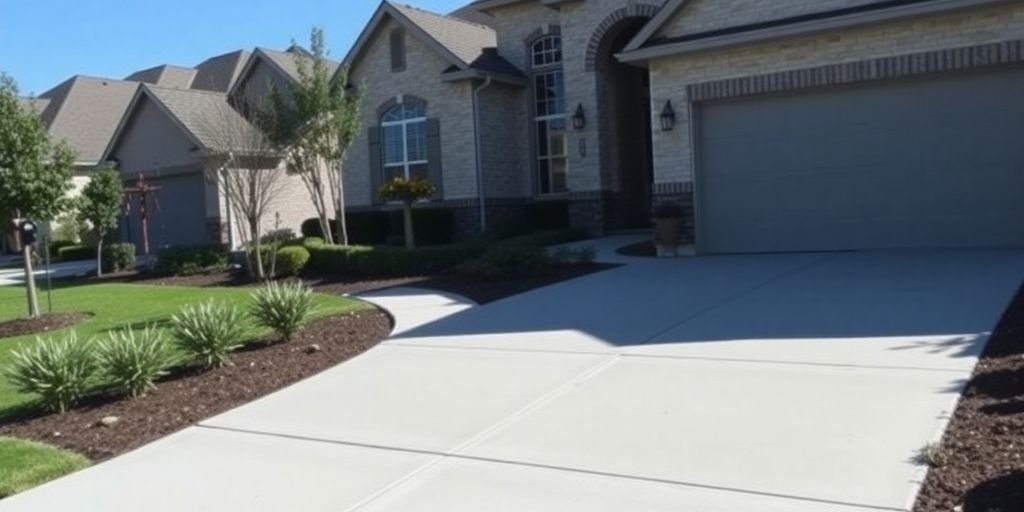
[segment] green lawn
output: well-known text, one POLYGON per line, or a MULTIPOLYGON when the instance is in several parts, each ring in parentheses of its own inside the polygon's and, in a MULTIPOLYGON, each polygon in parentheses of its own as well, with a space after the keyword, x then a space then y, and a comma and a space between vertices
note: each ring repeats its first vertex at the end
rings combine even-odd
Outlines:
POLYGON ((0 498, 2 498, 65 475, 88 466, 90 462, 85 457, 44 444, 16 439, 0 437, 0 498))
MULTIPOLYGON (((183 305, 202 302, 211 299, 224 300, 245 308, 253 288, 199 288, 122 284, 69 284, 61 285, 53 291, 54 312, 86 312, 92 314, 91 318, 73 327, 80 339, 106 336, 107 331, 128 325, 141 329, 150 324, 165 326, 168 318, 183 305)), ((0 321, 23 317, 26 311, 25 290, 19 286, 0 287, 0 321)), ((369 307, 364 303, 339 296, 317 295, 317 315, 321 316, 352 311, 369 307)), ((0 417, 32 402, 34 397, 18 393, 5 379, 0 379, 0 417)), ((35 335, 0 339, 0 369, 9 361, 12 350, 35 341, 35 335)), ((47 304, 45 293, 40 291, 40 306, 46 312, 47 304)), ((254 331, 254 338, 267 332, 254 331)))

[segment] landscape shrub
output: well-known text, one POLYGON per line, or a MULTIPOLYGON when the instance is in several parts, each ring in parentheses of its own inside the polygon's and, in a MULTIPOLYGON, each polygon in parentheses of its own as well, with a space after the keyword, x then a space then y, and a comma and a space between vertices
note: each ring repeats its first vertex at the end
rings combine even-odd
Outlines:
POLYGON ((228 255, 223 246, 215 244, 210 245, 187 246, 164 248, 159 251, 155 268, 157 273, 172 275, 188 275, 206 272, 222 271, 228 267, 228 255))
POLYGON ((248 312, 256 319, 258 325, 272 329, 286 342, 290 341, 294 335, 315 309, 313 291, 299 282, 288 284, 272 283, 264 286, 252 294, 252 301, 248 312))
POLYGON ((569 205, 569 201, 559 200, 543 200, 532 202, 527 204, 525 210, 525 218, 528 229, 535 230, 567 230, 570 228, 569 205))
POLYGON ((307 248, 307 250, 315 248, 324 246, 326 243, 324 239, 319 237, 306 237, 301 240, 301 246, 307 248))
POLYGON ((505 239, 497 242, 498 245, 507 246, 523 246, 546 247, 585 240, 591 237, 587 232, 579 230, 550 230, 529 233, 505 239))
POLYGON ((50 259, 58 259, 60 256, 60 250, 63 248, 79 245, 77 242, 69 240, 56 240, 49 243, 49 248, 50 259))
POLYGON ((113 243, 104 245, 102 258, 103 272, 118 272, 130 270, 134 269, 135 263, 136 249, 134 244, 128 243, 113 243))
POLYGON ((303 270, 307 264, 310 258, 310 253, 305 247, 299 246, 289 246, 280 248, 277 252, 276 267, 276 275, 285 277, 299 275, 303 270))
MULTIPOLYGON (((374 210, 345 213, 350 245, 381 245, 392 241, 400 244, 404 235, 402 210, 374 210)), ((412 214, 415 227, 415 237, 417 245, 438 245, 451 243, 454 239, 455 225, 455 218, 453 210, 446 208, 415 208, 412 214)), ((303 222, 301 229, 303 236, 308 238, 313 237, 323 239, 318 219, 312 218, 303 222)), ((330 220, 331 229, 336 230, 336 220, 330 220)))
POLYGON ((473 277, 487 279, 506 279, 541 276, 549 272, 554 268, 555 262, 542 247, 522 245, 507 245, 492 247, 479 258, 462 264, 458 269, 459 273, 473 277))
POLYGON ((90 388, 96 368, 96 361, 91 342, 79 342, 75 332, 71 331, 58 340, 37 338, 36 343, 13 351, 11 355, 11 361, 4 373, 6 377, 20 392, 39 395, 42 403, 49 410, 61 413, 65 412, 82 398, 90 388))
POLYGON ((80 245, 72 245, 59 248, 57 255, 61 261, 78 261, 94 259, 96 258, 96 248, 92 246, 80 245))
POLYGON ((298 238, 293 230, 289 228, 284 228, 275 230, 269 232, 260 237, 260 244, 284 244, 298 239, 298 238))
POLYGON ((171 317, 171 331, 179 347, 193 358, 202 362, 205 367, 210 368, 220 367, 230 364, 229 354, 242 346, 247 330, 242 312, 237 308, 228 304, 212 300, 198 305, 187 305, 181 308, 179 312, 171 317))
POLYGON ((155 381, 166 374, 168 369, 175 365, 178 359, 172 347, 158 330, 152 327, 147 327, 138 334, 130 326, 110 332, 107 339, 97 341, 96 354, 99 369, 116 388, 133 397, 141 396, 148 391, 156 388, 155 381))
POLYGON ((430 274, 454 268, 464 262, 480 256, 484 252, 485 246, 479 243, 460 244, 412 249, 385 246, 379 247, 355 246, 344 247, 327 245, 310 249, 310 259, 307 268, 310 273, 325 275, 344 275, 378 277, 404 277, 430 274))
POLYGON ((596 249, 592 246, 562 246, 550 250, 549 254, 552 260, 557 264, 563 265, 568 264, 576 264, 589 263, 593 262, 596 257, 596 249))

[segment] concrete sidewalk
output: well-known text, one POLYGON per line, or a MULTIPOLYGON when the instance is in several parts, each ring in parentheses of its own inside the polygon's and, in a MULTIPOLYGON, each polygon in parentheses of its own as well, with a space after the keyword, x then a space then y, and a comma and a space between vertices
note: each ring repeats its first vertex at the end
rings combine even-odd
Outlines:
POLYGON ((1024 253, 1009 251, 916 252, 776 255, 665 260, 618 259, 626 266, 541 289, 481 307, 455 297, 414 289, 387 289, 363 297, 393 312, 398 323, 394 336, 379 347, 332 370, 101 465, 1 502, 0 510, 127 510, 459 512, 464 511, 703 511, 830 512, 909 509, 925 470, 912 461, 919 447, 938 438, 984 343, 1024 276, 1024 253))

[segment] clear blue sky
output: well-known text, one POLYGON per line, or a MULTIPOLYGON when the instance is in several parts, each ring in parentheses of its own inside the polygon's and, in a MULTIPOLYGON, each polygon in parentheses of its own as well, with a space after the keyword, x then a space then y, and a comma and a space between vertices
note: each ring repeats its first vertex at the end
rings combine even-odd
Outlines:
MULTIPOLYGON (((328 48, 334 58, 342 58, 380 2, 373 0, 65 0, 0 0, 0 70, 14 76, 22 94, 42 93, 74 74, 121 78, 134 71, 163 64, 194 66, 206 58, 238 49, 259 46, 284 49, 293 39, 306 46, 311 27, 318 26, 325 28, 328 48)), ((469 0, 402 0, 413 5, 438 12, 450 12, 469 0)))

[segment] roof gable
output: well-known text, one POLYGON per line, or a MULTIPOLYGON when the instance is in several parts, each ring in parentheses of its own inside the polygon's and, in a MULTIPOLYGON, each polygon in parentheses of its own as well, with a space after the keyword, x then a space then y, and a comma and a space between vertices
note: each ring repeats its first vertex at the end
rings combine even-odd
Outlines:
POLYGON ((135 82, 80 76, 75 76, 39 97, 50 101, 42 116, 52 137, 63 141, 76 151, 76 163, 80 165, 96 165, 103 161, 102 156, 130 103, 139 84, 135 82))
POLYGON ((125 80, 141 82, 168 87, 189 88, 196 74, 196 69, 166 64, 143 70, 137 71, 126 77, 125 80))
POLYGON ((442 56, 447 62, 461 70, 469 69, 484 53, 485 49, 497 46, 497 33, 489 27, 461 19, 431 12, 405 5, 399 5, 385 0, 380 5, 343 61, 345 66, 349 68, 365 53, 366 46, 372 43, 374 35, 387 19, 393 19, 415 37, 442 56))
POLYGON ((196 66, 197 73, 191 85, 191 89, 226 92, 230 90, 240 76, 244 66, 252 53, 245 50, 238 50, 226 54, 210 58, 196 66))
MULTIPOLYGON (((241 89, 261 62, 268 65, 277 72, 280 76, 288 81, 296 81, 299 77, 298 67, 295 61, 297 53, 303 55, 310 56, 308 51, 296 45, 293 45, 284 51, 280 51, 264 48, 256 48, 249 57, 231 88, 227 91, 228 95, 235 95, 241 89)), ((337 61, 327 60, 329 74, 333 75, 340 65, 337 61)))

